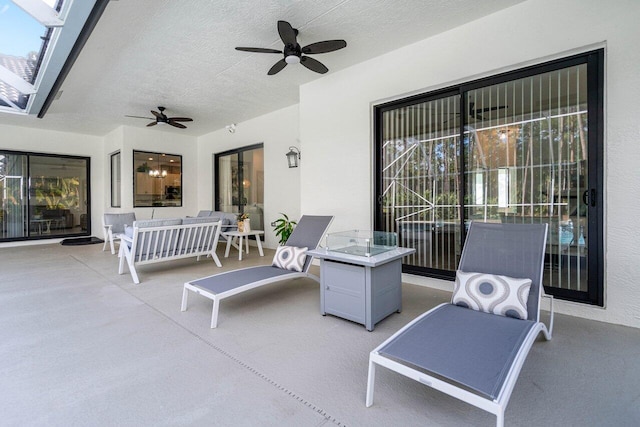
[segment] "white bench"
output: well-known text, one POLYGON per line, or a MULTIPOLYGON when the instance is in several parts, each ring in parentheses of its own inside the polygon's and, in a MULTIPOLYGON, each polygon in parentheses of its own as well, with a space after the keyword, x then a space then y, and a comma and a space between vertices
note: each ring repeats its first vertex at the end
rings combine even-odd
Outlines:
POLYGON ((172 219, 141 220, 133 222, 133 227, 125 227, 125 232, 121 237, 122 241, 119 252, 119 274, 123 274, 125 261, 135 284, 140 283, 136 269, 136 266, 192 257, 197 257, 210 255, 218 267, 222 266, 215 251, 219 240, 221 228, 221 221, 216 218, 178 218, 172 219))

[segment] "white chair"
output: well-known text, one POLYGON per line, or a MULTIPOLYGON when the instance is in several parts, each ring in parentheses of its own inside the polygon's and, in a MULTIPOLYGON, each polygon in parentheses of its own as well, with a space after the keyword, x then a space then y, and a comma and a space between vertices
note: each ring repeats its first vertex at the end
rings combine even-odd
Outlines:
POLYGON ((104 239, 103 252, 109 243, 111 252, 114 255, 115 253, 114 241, 120 240, 120 235, 124 233, 125 225, 132 225, 135 220, 136 220, 135 213, 131 212, 132 213, 105 213, 103 217, 104 239))

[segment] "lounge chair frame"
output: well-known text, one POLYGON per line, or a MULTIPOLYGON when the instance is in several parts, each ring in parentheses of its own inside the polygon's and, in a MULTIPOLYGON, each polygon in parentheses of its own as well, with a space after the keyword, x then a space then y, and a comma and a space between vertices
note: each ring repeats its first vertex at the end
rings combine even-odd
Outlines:
MULTIPOLYGON (((444 303, 424 313, 401 329, 377 347, 370 353, 366 399, 366 406, 370 407, 373 403, 376 364, 382 366, 479 408, 496 415, 496 425, 500 427, 504 426, 504 413, 519 375, 530 349, 541 331, 546 340, 551 340, 554 320, 553 300, 552 296, 543 295, 542 276, 542 271, 544 267, 544 245, 540 264, 540 280, 537 295, 530 295, 530 299, 537 298, 537 313, 535 313, 535 323, 531 328, 522 342, 503 382, 499 392, 495 398, 491 399, 462 387, 453 379, 433 376, 425 369, 416 369, 381 354, 382 349, 426 317, 451 303, 444 303), (540 319, 540 300, 543 296, 548 299, 550 312, 548 328, 540 319)), ((546 240, 547 232, 547 227, 544 223, 544 238, 543 245, 546 240)), ((461 257, 465 257, 466 246, 461 257)), ((522 320, 513 319, 514 323, 522 320)))
MULTIPOLYGON (((272 266, 255 266, 221 273, 187 282, 184 285, 181 307, 181 311, 186 311, 188 306, 188 293, 192 292, 210 299, 213 301, 211 321, 210 328, 217 328, 220 301, 238 294, 273 283, 299 278, 311 278, 320 284, 320 278, 308 272, 312 262, 312 256, 308 256, 302 272, 285 270, 272 266), (252 280, 245 283, 234 285, 227 289, 225 282, 233 281, 243 274, 253 274, 262 278, 258 280, 252 280)), ((315 249, 320 243, 334 218, 330 216, 303 216, 287 241, 288 245, 315 249), (304 235, 306 222, 313 221, 325 221, 312 241, 306 241, 304 235)))

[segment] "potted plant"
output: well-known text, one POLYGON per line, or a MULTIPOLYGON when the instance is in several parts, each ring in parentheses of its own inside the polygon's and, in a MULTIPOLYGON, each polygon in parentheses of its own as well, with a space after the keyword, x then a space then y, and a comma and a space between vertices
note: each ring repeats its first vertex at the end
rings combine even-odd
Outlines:
POLYGON ((238 231, 240 232, 249 231, 248 225, 249 219, 249 218, 248 214, 244 213, 240 213, 238 214, 237 215, 237 219, 238 231), (247 222, 247 227, 245 231, 245 228, 245 222, 247 222))
POLYGON ((290 220, 286 214, 281 213, 282 217, 276 220, 273 224, 275 233, 279 240, 279 245, 284 245, 288 239, 297 223, 298 222, 290 220))

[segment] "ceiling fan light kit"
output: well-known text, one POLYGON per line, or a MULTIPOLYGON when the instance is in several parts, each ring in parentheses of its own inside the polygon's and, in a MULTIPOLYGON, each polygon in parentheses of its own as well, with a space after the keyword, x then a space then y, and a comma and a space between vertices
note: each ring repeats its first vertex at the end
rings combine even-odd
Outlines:
POLYGON ((284 58, 275 63, 267 73, 269 75, 275 75, 283 69, 289 64, 295 64, 300 63, 308 69, 321 74, 328 72, 328 68, 323 64, 313 58, 306 55, 332 52, 343 48, 347 46, 346 40, 330 40, 313 43, 303 47, 301 47, 297 41, 298 30, 293 28, 290 23, 283 21, 278 21, 278 33, 284 45, 283 51, 267 48, 243 47, 236 47, 236 50, 257 53, 265 53, 282 54, 284 58))

